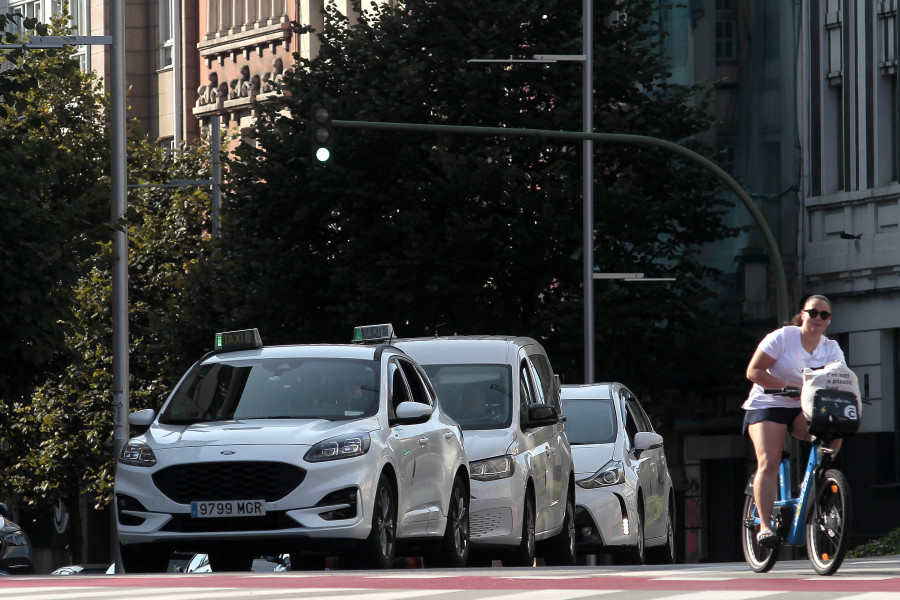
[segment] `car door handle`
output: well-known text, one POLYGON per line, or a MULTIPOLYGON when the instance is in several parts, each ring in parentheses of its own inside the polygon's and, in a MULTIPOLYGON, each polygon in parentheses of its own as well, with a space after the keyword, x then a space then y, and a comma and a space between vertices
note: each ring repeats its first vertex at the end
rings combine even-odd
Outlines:
POLYGON ((453 436, 454 438, 454 433, 451 431, 445 431, 444 434, 443 434, 446 439, 451 439, 453 436))
POLYGON ((429 438, 427 437, 423 437, 418 439, 419 444, 423 446, 427 445, 429 438))

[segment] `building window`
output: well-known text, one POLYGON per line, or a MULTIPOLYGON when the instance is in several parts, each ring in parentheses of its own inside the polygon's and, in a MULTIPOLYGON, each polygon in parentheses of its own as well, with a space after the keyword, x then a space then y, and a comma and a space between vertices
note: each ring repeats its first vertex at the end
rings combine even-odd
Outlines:
MULTIPOLYGON (((88 0, 69 0, 69 6, 70 24, 73 34, 79 36, 86 36, 90 35, 90 26, 88 18, 88 0)), ((79 61, 81 69, 84 71, 90 70, 89 57, 89 47, 85 45, 78 45, 74 56, 79 61)))
POLYGON ((735 60, 736 56, 736 35, 735 37, 736 23, 732 20, 716 21, 716 57, 718 62, 730 62, 735 60))
POLYGON ((715 41, 716 45, 716 58, 718 63, 725 63, 734 62, 737 58, 737 25, 736 16, 734 8, 734 0, 716 0, 716 21, 715 25, 716 33, 715 41))
POLYGON ((173 48, 174 44, 173 35, 173 0, 160 0, 159 7, 159 29, 160 51, 160 69, 171 67, 173 63, 173 48))
POLYGON ((826 0, 825 35, 827 51, 826 59, 827 69, 827 77, 832 85, 840 85, 842 76, 843 68, 842 62, 843 54, 842 25, 842 17, 839 0, 826 0))
POLYGON ((900 181, 900 120, 898 100, 897 67, 897 39, 898 29, 897 8, 896 3, 883 1, 878 4, 878 14, 880 25, 881 42, 879 52, 879 67, 889 91, 890 103, 890 128, 891 136, 890 140, 891 156, 891 181, 900 181))
POLYGON ((43 4, 43 0, 31 0, 21 1, 11 0, 9 4, 9 12, 15 14, 20 14, 23 18, 15 22, 14 29, 17 33, 21 33, 24 29, 22 22, 28 18, 35 18, 40 21, 44 21, 43 4))

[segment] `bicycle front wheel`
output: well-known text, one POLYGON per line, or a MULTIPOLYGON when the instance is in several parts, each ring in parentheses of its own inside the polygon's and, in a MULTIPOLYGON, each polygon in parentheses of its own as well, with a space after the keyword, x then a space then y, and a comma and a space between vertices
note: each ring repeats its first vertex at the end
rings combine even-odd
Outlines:
POLYGON ((742 515, 741 534, 741 541, 742 549, 746 562, 754 572, 761 573, 770 571, 777 561, 776 548, 761 546, 757 541, 757 534, 759 530, 759 517, 754 497, 747 495, 745 501, 742 515))
POLYGON ((848 549, 850 536, 851 502, 849 487, 846 477, 839 470, 829 469, 821 478, 816 491, 817 496, 815 503, 811 508, 812 513, 807 526, 807 550, 814 570, 820 575, 832 575, 838 570, 848 549))

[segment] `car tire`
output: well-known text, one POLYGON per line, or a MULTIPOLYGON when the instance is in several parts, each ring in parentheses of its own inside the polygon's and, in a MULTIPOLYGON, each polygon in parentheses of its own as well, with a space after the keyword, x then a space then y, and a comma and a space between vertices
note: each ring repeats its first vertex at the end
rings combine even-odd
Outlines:
POLYGON ((216 550, 208 552, 209 563, 210 567, 213 572, 243 572, 250 571, 252 567, 254 557, 249 554, 237 552, 233 550, 216 550))
POLYGON ((120 544, 120 555, 123 569, 127 573, 163 573, 167 571, 171 553, 167 548, 159 547, 132 546, 120 544))
POLYGON ((449 504, 446 529, 438 551, 426 558, 426 565, 430 562, 436 566, 442 567, 457 568, 466 567, 470 551, 469 540, 469 496, 466 483, 462 477, 457 476, 454 481, 449 504))
POLYGON ((535 556, 535 510, 533 497, 529 489, 525 495, 525 501, 523 506, 522 525, 522 538, 520 544, 516 547, 508 558, 504 563, 513 566, 524 566, 529 567, 534 566, 535 556))
POLYGON ((648 549, 648 558, 651 563, 656 564, 674 564, 676 560, 675 531, 675 507, 674 498, 670 496, 666 516, 666 539, 663 545, 648 549))
POLYGON ((635 546, 630 549, 629 553, 629 563, 640 565, 646 564, 646 549, 644 533, 644 516, 643 499, 639 494, 638 499, 638 505, 634 515, 634 521, 632 525, 636 535, 636 541, 635 546))
POLYGON ((575 564, 577 558, 576 545, 576 533, 574 521, 575 504, 573 492, 567 497, 563 527, 559 533, 546 543, 546 550, 544 558, 546 564, 554 566, 571 566, 575 564))
POLYGON ((393 567, 396 553, 397 511, 396 493, 388 478, 383 473, 379 479, 376 489, 372 520, 371 532, 362 545, 362 552, 355 557, 353 563, 364 567, 378 569, 387 569, 393 567))

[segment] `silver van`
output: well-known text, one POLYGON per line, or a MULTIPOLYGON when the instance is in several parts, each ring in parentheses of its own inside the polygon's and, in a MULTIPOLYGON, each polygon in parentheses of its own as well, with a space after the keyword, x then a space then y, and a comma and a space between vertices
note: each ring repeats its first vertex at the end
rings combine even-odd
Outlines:
POLYGON ((460 424, 464 432, 464 448, 469 459, 471 488, 470 519, 470 564, 488 564, 497 558, 508 565, 533 566, 537 554, 548 564, 567 565, 575 562, 575 490, 572 454, 565 432, 560 402, 560 387, 544 348, 532 338, 503 336, 451 336, 397 340, 394 344, 422 366, 436 389, 442 409, 460 424))

